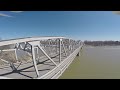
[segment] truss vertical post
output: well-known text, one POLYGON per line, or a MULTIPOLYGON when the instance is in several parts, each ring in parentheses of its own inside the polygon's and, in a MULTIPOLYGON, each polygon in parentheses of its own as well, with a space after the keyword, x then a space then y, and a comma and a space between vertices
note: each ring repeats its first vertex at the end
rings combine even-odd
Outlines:
POLYGON ((14 49, 18 49, 19 51, 19 45, 20 44, 16 43, 14 49))
POLYGON ((37 63, 39 63, 39 57, 40 59, 39 55, 39 51, 37 46, 36 50, 37 56, 37 63))
POLYGON ((51 42, 50 44, 51 40, 50 39, 48 40, 49 48, 48 46, 49 50, 49 56, 51 56, 51 49, 50 51, 51 45, 50 46, 51 42))
POLYGON ((71 54, 72 50, 72 41, 73 40, 69 39, 69 43, 70 47, 69 45, 70 52, 71 54))
POLYGON ((61 61, 61 45, 62 39, 59 39, 59 64, 61 61))
POLYGON ((37 55, 38 59, 39 57, 38 53, 39 54, 38 48, 37 46, 37 55))
POLYGON ((18 60, 17 51, 17 49, 15 49, 15 54, 16 60, 18 60))
POLYGON ((58 48, 57 50, 58 47, 57 41, 58 41, 56 38, 56 55, 57 53, 58 48))
POLYGON ((27 46, 27 42, 25 42, 25 45, 23 50, 25 51, 25 50, 27 46))
POLYGON ((38 78, 39 75, 39 71, 38 70, 36 61, 35 56, 34 46, 31 46, 32 51, 32 55, 34 67, 38 78))

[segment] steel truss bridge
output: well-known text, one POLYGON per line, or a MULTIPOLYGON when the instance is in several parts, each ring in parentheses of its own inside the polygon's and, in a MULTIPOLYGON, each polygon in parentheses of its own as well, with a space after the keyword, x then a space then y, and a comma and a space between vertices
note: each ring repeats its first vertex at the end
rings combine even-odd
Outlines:
POLYGON ((83 45, 84 45, 82 41, 78 40, 73 40, 68 38, 62 37, 34 37, 30 38, 22 38, 9 40, 5 40, 0 42, 0 79, 55 79, 59 78, 62 74, 68 67, 72 62, 76 56, 80 54, 80 49, 82 49, 83 45))

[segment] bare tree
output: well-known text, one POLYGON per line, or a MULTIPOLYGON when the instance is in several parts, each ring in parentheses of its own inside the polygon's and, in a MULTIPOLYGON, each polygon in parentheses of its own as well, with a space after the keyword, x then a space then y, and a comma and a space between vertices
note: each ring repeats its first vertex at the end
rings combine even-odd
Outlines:
POLYGON ((84 42, 86 45, 97 46, 115 46, 120 45, 120 41, 86 41, 88 40, 84 41, 84 42))

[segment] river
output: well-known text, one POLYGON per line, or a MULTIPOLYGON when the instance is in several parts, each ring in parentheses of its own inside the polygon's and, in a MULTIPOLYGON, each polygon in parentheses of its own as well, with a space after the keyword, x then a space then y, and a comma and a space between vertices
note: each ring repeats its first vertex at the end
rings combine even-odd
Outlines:
POLYGON ((98 47, 91 47, 87 46, 87 47, 85 46, 81 52, 81 56, 78 57, 78 55, 72 63, 66 70, 59 79, 120 79, 120 46, 114 46, 98 47))

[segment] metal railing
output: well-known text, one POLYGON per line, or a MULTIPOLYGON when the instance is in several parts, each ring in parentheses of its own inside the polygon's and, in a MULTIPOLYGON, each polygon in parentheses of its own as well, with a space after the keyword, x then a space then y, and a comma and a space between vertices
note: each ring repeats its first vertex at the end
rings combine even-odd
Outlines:
MULTIPOLYGON (((64 37, 34 37, 32 38, 25 38, 15 39, 3 41, 0 42, 0 47, 7 45, 10 45, 10 48, 6 49, 2 48, 0 51, 0 61, 4 62, 5 63, 10 64, 8 65, 12 68, 13 72, 17 71, 17 70, 23 62, 25 60, 19 60, 22 55, 18 55, 20 54, 18 53, 21 52, 21 54, 24 52, 27 53, 24 55, 27 55, 32 58, 31 59, 30 61, 34 63, 33 64, 37 77, 41 76, 40 75, 38 69, 37 64, 39 61, 41 57, 47 57, 49 60, 50 61, 54 64, 56 68, 53 69, 54 71, 57 68, 60 68, 61 65, 65 66, 61 63, 64 63, 62 59, 64 57, 68 58, 71 54, 72 53, 77 50, 77 54, 79 50, 83 44, 83 42, 79 40, 77 41, 70 39, 68 39, 64 37), (58 63, 56 63, 51 57, 54 55, 58 55, 59 59, 58 57, 58 63), (8 55, 12 53, 9 52, 12 51, 14 52, 14 55, 8 55), (18 63, 19 61, 19 64, 16 68, 15 63, 18 63), (15 60, 12 60, 13 59, 15 60)), ((28 61, 27 59, 26 61, 28 61)))

